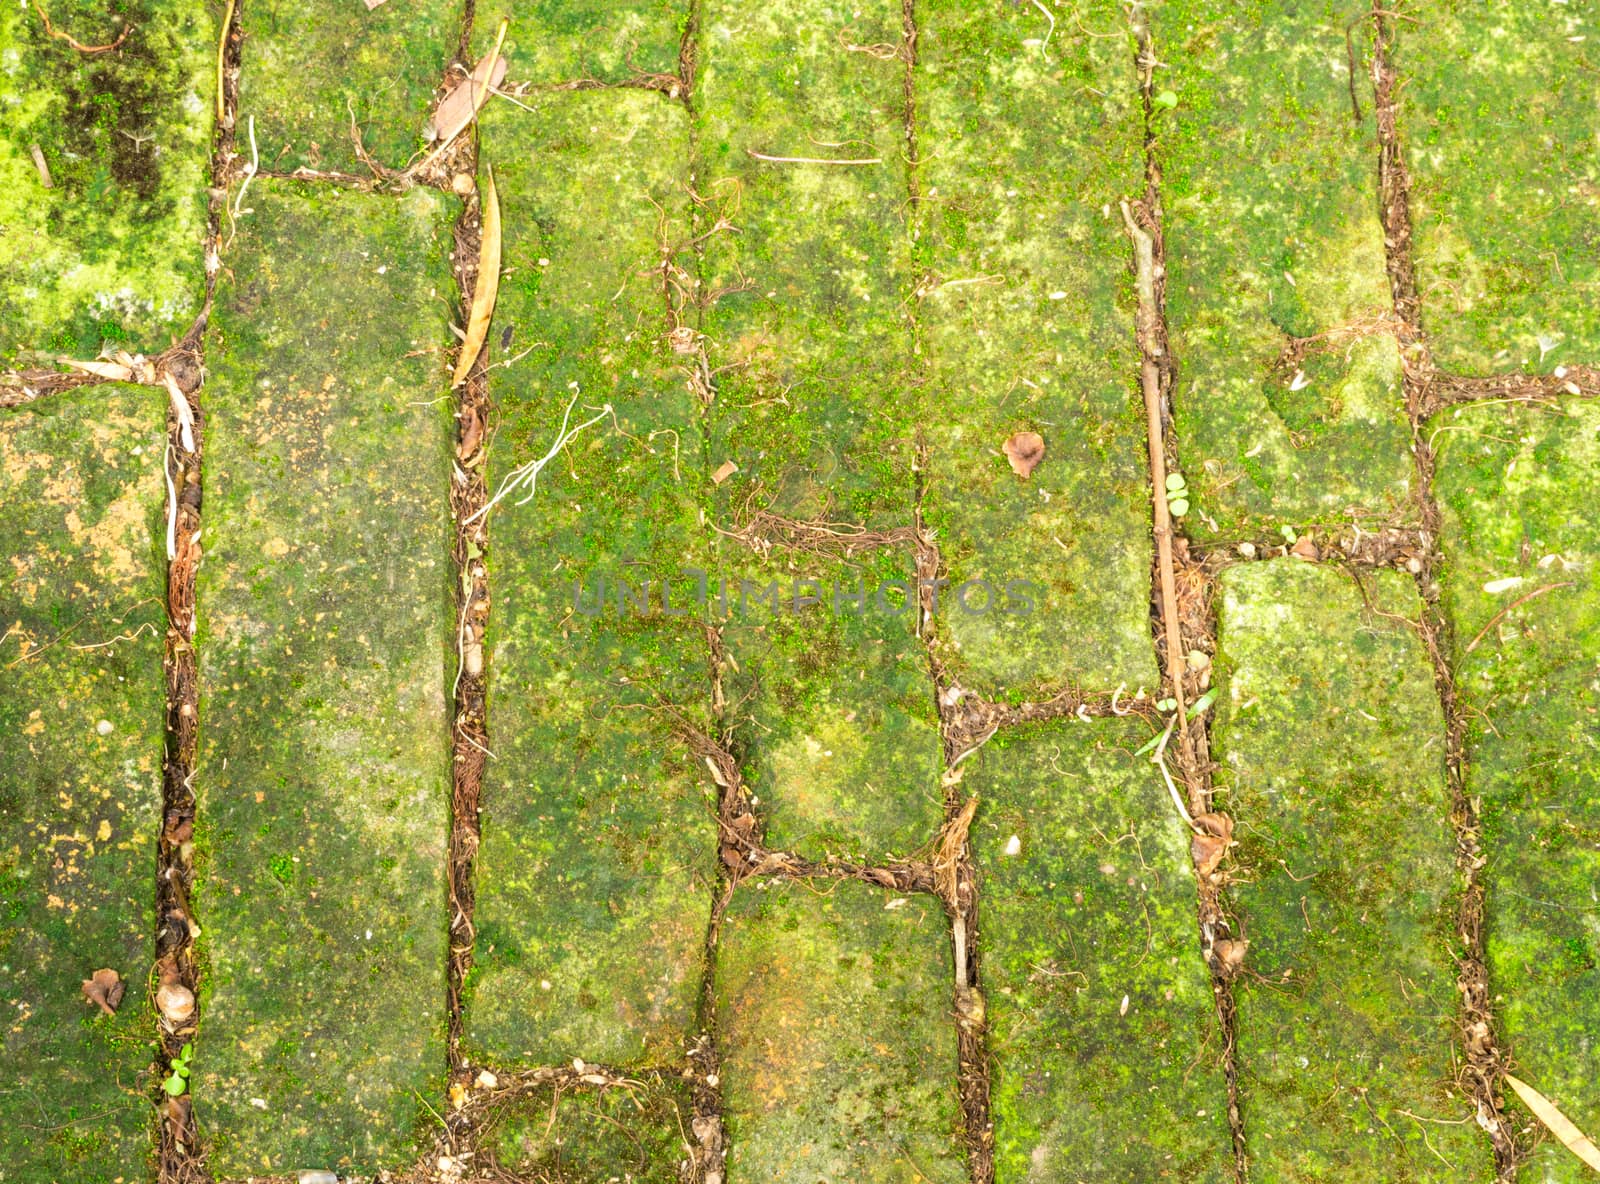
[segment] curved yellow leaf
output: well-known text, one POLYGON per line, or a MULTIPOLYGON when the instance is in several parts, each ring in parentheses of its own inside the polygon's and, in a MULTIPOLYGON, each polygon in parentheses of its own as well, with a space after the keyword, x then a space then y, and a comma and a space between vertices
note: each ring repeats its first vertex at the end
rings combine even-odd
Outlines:
POLYGON ((485 342, 497 296, 501 257, 501 225, 498 198, 491 167, 486 166, 486 176, 481 198, 482 215, 479 253, 473 300, 461 352, 452 380, 452 387, 459 385, 467 377, 485 342))
POLYGON ((1506 1074, 1506 1080, 1523 1102, 1565 1147, 1592 1169, 1600 1172, 1600 1149, 1573 1124, 1557 1107, 1536 1090, 1512 1075, 1506 1074))

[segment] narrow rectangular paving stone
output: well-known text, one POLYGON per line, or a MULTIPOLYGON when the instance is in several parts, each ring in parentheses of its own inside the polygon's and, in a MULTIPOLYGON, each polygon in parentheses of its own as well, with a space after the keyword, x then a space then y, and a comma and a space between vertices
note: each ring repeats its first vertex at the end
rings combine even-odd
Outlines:
POLYGON ((336 3, 325 0, 252 0, 240 15, 245 36, 242 50, 235 152, 251 153, 249 135, 252 118, 261 168, 287 172, 302 167, 369 175, 356 149, 351 125, 358 127, 364 151, 382 164, 399 169, 428 146, 423 138, 435 92, 455 54, 461 30, 463 0, 392 0, 370 10, 365 3, 336 3))
POLYGON ((909 546, 883 548, 837 562, 776 551, 763 563, 753 552, 725 547, 730 621, 722 640, 731 661, 724 675, 727 722, 765 830, 766 846, 816 859, 834 855, 875 864, 915 854, 933 839, 944 817, 940 780, 943 757, 934 687, 923 642, 917 637, 913 563, 909 546), (776 585, 776 597, 761 592, 776 585))
MULTIPOLYGON (((1600 1023, 1600 763, 1600 527, 1593 508, 1600 499, 1600 405, 1574 401, 1557 408, 1483 407, 1454 411, 1438 420, 1441 461, 1435 486, 1445 512, 1445 595, 1454 623, 1458 686, 1469 720, 1468 789, 1481 801, 1489 979, 1498 1033, 1518 1075, 1552 1099, 1592 1138, 1600 1131, 1600 1050, 1593 1036, 1600 1023)), ((1521 1181, 1576 1183, 1593 1175, 1553 1140, 1546 1140, 1522 1170, 1521 1181)))
POLYGON ((1429 663, 1413 625, 1421 606, 1411 581, 1397 572, 1372 573, 1362 593, 1350 573, 1288 559, 1233 567, 1222 576, 1218 658, 1223 689, 1212 743, 1220 807, 1232 812, 1237 828, 1235 900, 1249 944, 1245 975, 1236 981, 1238 1060, 1252 1178, 1263 1181, 1377 1180, 1482 1181, 1494 1175, 1489 1142, 1473 1121, 1474 1104, 1457 1089, 1454 844, 1444 772, 1444 725, 1429 663))
POLYGON ((496 602, 490 628, 494 760, 487 766, 477 878, 475 962, 465 1001, 466 1041, 472 1052, 498 1064, 563 1064, 575 1058, 614 1065, 659 1064, 680 1058, 697 1014, 718 844, 711 779, 681 730, 709 731, 710 648, 696 595, 708 564, 697 508, 704 473, 702 433, 684 356, 671 349, 663 244, 687 239, 688 116, 683 107, 645 90, 544 95, 532 113, 498 104, 483 124, 483 154, 495 167, 503 214, 505 275, 491 338, 510 357, 533 351, 490 378, 502 419, 488 458, 495 488, 517 467, 547 454, 570 410, 569 428, 589 423, 541 474, 531 503, 512 497, 493 510, 491 566, 496 602))
POLYGON ((155 1043, 143 988, 154 954, 153 877, 160 820, 163 717, 164 484, 165 395, 148 389, 103 386, 58 394, 23 409, 0 412, 0 550, 8 560, 0 594, 0 999, 7 1016, 0 1070, 9 1086, 0 1093, 0 1121, 10 1133, 1 1178, 34 1184, 70 1180, 137 1181, 149 1175, 153 1116, 147 1093, 155 1043), (115 970, 127 991, 115 1015, 105 1015, 80 992, 79 984, 101 969, 115 970))
POLYGON ((692 10, 691 0, 532 0, 493 0, 475 6, 474 40, 478 57, 489 51, 503 17, 510 21, 502 51, 507 60, 507 86, 528 82, 540 87, 570 82, 649 84, 670 92, 680 68, 679 55, 692 10))
POLYGON ((1594 363, 1600 354, 1600 260, 1594 247, 1600 216, 1600 165, 1593 148, 1600 126, 1592 82, 1600 60, 1600 9, 1592 3, 1519 4, 1512 0, 1421 0, 1406 6, 1404 22, 1397 22, 1398 126, 1410 172, 1414 251, 1423 318, 1438 366, 1459 373, 1547 372, 1564 363, 1594 363))
POLYGON ((998 734, 979 752, 962 785, 983 802, 971 835, 979 872, 982 966, 992 1058, 991 1096, 997 1182, 1113 1184, 1134 1180, 1220 1181, 1233 1178, 1223 1046, 1196 922, 1196 891, 1186 828, 1149 758, 1131 755, 1150 737, 1145 726, 1106 722, 1088 726, 1072 721, 998 734))
POLYGON ((685 1177, 682 1166, 692 1158, 693 1102, 685 1081, 653 1073, 631 1080, 627 1086, 569 1089, 542 1088, 520 1097, 486 1130, 478 1128, 479 1145, 492 1147, 495 1164, 522 1179, 623 1182, 630 1184, 679 1184, 685 1177))
POLYGON ((1148 482, 1129 245, 1117 203, 1143 192, 1142 122, 1130 27, 1115 6, 1074 2, 1052 7, 1054 31, 1039 7, 974 5, 938 0, 917 10, 918 246, 914 314, 927 371, 925 515, 950 579, 936 618, 942 652, 959 680, 994 697, 1038 698, 1071 683, 1107 688, 1155 683, 1148 622, 1149 552, 1148 482), (1002 448, 1018 432, 1043 437, 1044 458, 1025 480, 1014 472, 1002 448))
POLYGON ((718 524, 733 530, 761 509, 787 518, 886 529, 912 525, 915 488, 912 469, 917 416, 905 300, 910 288, 902 63, 848 50, 836 33, 847 26, 863 44, 899 41, 900 4, 882 0, 858 11, 829 0, 788 0, 764 6, 709 0, 705 8, 698 104, 699 192, 713 204, 700 215, 705 240, 702 285, 709 301, 700 326, 715 386, 709 463, 738 465, 719 485, 718 524), (738 229, 714 229, 720 215, 738 229))
POLYGON ((950 1014, 951 951, 944 911, 933 896, 902 897, 851 880, 830 885, 746 880, 735 892, 721 929, 716 976, 716 1007, 730 1184, 778 1181, 877 1184, 955 1184, 968 1178, 956 1088, 955 1026, 950 1014))
POLYGON ((195 1056, 194 1093, 212 1168, 219 1176, 326 1168, 354 1174, 410 1161, 444 1056, 445 876, 449 799, 446 659, 452 625, 447 524, 451 428, 436 348, 447 339, 451 202, 423 188, 397 198, 353 195, 326 187, 258 182, 223 269, 208 350, 205 561, 198 582, 201 736, 197 775, 197 908, 205 923, 204 1034, 195 1056), (396 1022, 395 991, 404 995, 404 1022, 396 1022))
POLYGON ((1296 524, 1392 519, 1409 513, 1407 494, 1412 472, 1397 345, 1393 335, 1376 177, 1378 150, 1367 61, 1371 51, 1370 7, 1355 0, 1275 1, 1244 10, 1219 0, 1171 0, 1155 12, 1156 90, 1175 93, 1176 107, 1156 114, 1168 275, 1166 314, 1178 373, 1174 402, 1193 501, 1184 525, 1191 533, 1237 537, 1266 532, 1285 520, 1296 524))
POLYGON ((202 307, 206 290, 202 256, 213 86, 207 64, 218 37, 206 6, 176 0, 57 0, 0 8, 0 226, 0 364, 47 364, 58 355, 92 359, 104 344, 154 355, 182 335, 202 307), (115 51, 86 55, 70 47, 63 34, 92 47, 120 43, 115 51), (42 14, 47 8, 56 37, 47 32, 42 14))

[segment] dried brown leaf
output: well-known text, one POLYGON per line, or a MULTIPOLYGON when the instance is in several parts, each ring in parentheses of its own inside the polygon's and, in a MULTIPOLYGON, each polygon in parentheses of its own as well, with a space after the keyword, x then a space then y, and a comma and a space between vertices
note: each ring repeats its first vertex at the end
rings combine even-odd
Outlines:
POLYGON ((1248 946, 1248 941, 1225 939, 1219 939, 1213 944, 1212 951, 1215 957, 1219 973, 1226 977, 1231 977, 1243 966, 1248 946))
POLYGON ((452 388, 462 383, 470 372, 485 342, 497 297, 501 260, 501 221, 497 192, 491 168, 486 166, 486 178, 482 196, 482 220, 479 255, 473 300, 461 353, 452 381, 452 388))
POLYGON ((1301 536, 1290 549, 1290 553, 1294 556, 1314 562, 1320 558, 1320 551, 1314 540, 1308 536, 1301 536))
POLYGON ((86 998, 100 1007, 105 1015, 114 1015, 125 993, 125 986, 118 972, 113 969, 106 968, 94 971, 92 977, 83 981, 81 988, 86 998))
POLYGON ((1227 850, 1227 842, 1219 837, 1207 834, 1198 834, 1191 837, 1191 856, 1197 875, 1203 877, 1208 876, 1218 868, 1227 850))
POLYGON ((1550 1101, 1536 1090, 1511 1074, 1506 1074, 1506 1079, 1521 1100, 1566 1148, 1592 1169, 1600 1172, 1600 1149, 1550 1101))
POLYGON ((480 60, 470 76, 456 83, 441 100, 434 114, 433 127, 436 137, 440 139, 454 135, 471 120, 476 111, 481 107, 485 96, 502 82, 507 71, 507 60, 496 52, 480 60))
POLYGON ((730 460, 722 463, 711 475, 714 484, 719 485, 739 470, 737 464, 730 460))
POLYGON ((1045 452, 1045 443, 1043 437, 1034 432, 1017 432, 1006 440, 1002 449, 1015 473, 1025 480, 1043 459, 1045 452))

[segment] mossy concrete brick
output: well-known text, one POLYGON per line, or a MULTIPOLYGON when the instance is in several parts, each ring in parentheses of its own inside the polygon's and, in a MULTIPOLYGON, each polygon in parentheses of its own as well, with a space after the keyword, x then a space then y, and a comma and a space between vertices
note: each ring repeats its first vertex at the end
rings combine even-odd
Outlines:
POLYGON ((519 1098, 479 1140, 492 1149, 495 1164, 522 1179, 627 1184, 678 1184, 685 1178, 684 1165, 692 1160, 693 1103, 684 1081, 652 1072, 618 1087, 564 1089, 548 1087, 519 1098))
POLYGON ((69 1180, 138 1181, 150 1174, 153 1118, 147 1091, 154 1052, 153 1027, 142 989, 153 957, 155 845, 160 826, 163 723, 164 484, 165 395, 148 389, 103 386, 58 394, 22 409, 0 412, 0 549, 7 558, 0 586, 0 999, 7 1016, 0 1068, 9 1086, 0 1094, 0 1119, 9 1131, 3 1178, 33 1184, 69 1180), (80 994, 79 983, 103 967, 117 971, 128 990, 116 1015, 107 1017, 80 994))
POLYGON ((1475 1181, 1493 1177, 1491 1145, 1473 1120, 1474 1106, 1457 1086, 1454 840, 1444 773, 1444 724, 1428 658, 1414 624, 1422 608, 1413 584, 1400 572, 1367 575, 1364 593, 1349 572, 1286 559, 1233 567, 1221 579, 1218 670, 1223 691, 1212 741, 1220 803, 1237 821, 1233 896, 1249 945, 1244 975, 1236 980, 1237 1052, 1252 1178, 1275 1181, 1350 1180, 1475 1181))
POLYGON ((1130 1180, 1219 1181, 1233 1177, 1220 1030, 1196 920, 1196 891, 1186 828, 1149 756, 1133 756, 1149 735, 1138 723, 1039 724, 996 736, 973 758, 962 786, 982 801, 971 836, 979 877, 983 985, 988 1007, 996 1181, 1122 1182, 1130 1180))
MULTIPOLYGON (((1600 1050, 1592 1036, 1600 1025, 1600 901, 1600 746, 1600 525, 1592 508, 1600 501, 1600 406, 1575 400, 1558 407, 1462 407, 1434 420, 1441 453, 1435 488, 1445 512, 1445 597, 1454 625, 1457 683, 1468 718, 1468 789, 1481 803, 1489 979, 1498 1033, 1520 1076, 1555 1101, 1591 1138, 1600 1127, 1600 1050)), ((1522 1169, 1521 1181, 1575 1183, 1590 1173, 1564 1149, 1547 1139, 1522 1169)))
POLYGON ((153 355, 187 330, 204 303, 203 245, 213 85, 207 63, 216 40, 215 19, 208 6, 172 0, 59 0, 0 7, 0 264, 0 363, 46 364, 59 355, 92 358, 105 345, 153 355), (114 52, 86 55, 70 47, 63 34, 91 46, 122 42, 114 52), (48 185, 36 164, 35 148, 46 162, 48 185), (54 39, 45 30, 42 11, 48 11, 54 39))
POLYGON ((679 72, 679 56, 692 5, 682 0, 523 0, 496 0, 475 7, 474 39, 479 57, 491 47, 501 19, 510 18, 503 49, 508 64, 507 83, 533 83, 537 87, 573 82, 610 84, 642 81, 650 75, 652 83, 670 85, 679 72))
POLYGON ((723 676, 726 716, 747 783, 765 825, 765 845, 815 859, 836 856, 879 864, 892 857, 909 857, 927 846, 942 825, 942 748, 934 686, 923 641, 916 636, 915 578, 909 546, 868 551, 847 562, 775 551, 762 563, 751 553, 725 548, 730 619, 722 636, 729 662, 723 676), (760 595, 775 583, 778 597, 760 595))
MULTIPOLYGON (((837 529, 904 530, 914 524, 917 384, 905 298, 911 286, 903 63, 859 48, 900 40, 901 7, 884 1, 856 10, 824 0, 791 0, 767 8, 713 2, 704 9, 697 94, 700 191, 710 199, 696 221, 704 240, 700 286, 707 302, 699 326, 713 381, 708 461, 721 475, 710 499, 712 517, 723 530, 740 530, 759 511, 837 529)), ((891 593, 902 613, 879 613, 875 593, 880 579, 912 581, 909 544, 864 548, 845 559, 779 545, 763 557, 724 539, 716 573, 732 587, 780 585, 776 612, 762 605, 755 590, 747 611, 730 611, 728 693, 741 757, 769 824, 768 843, 814 856, 907 854, 938 826, 938 738, 925 657, 913 631, 914 603, 891 593), (860 612, 847 601, 864 580, 868 595, 860 612), (824 602, 795 611, 796 601, 813 594, 824 602), (847 589, 836 612, 833 593, 847 589)))
POLYGON ((261 168, 288 172, 300 167, 366 174, 351 131, 354 123, 366 153, 387 166, 399 168, 427 148, 424 138, 436 90, 456 52, 463 16, 462 0, 391 0, 374 8, 328 0, 256 0, 240 8, 243 31, 235 151, 249 153, 252 120, 261 168))
POLYGON ((1412 465, 1397 343, 1384 319, 1391 309, 1375 176, 1378 153, 1368 61, 1371 51, 1370 7, 1353 0, 1277 1, 1244 9, 1215 0, 1171 0, 1154 11, 1152 24, 1159 58, 1154 87, 1175 92, 1177 107, 1156 113, 1168 275, 1166 313, 1178 373, 1174 402, 1193 503, 1185 527, 1199 536, 1258 536, 1286 520, 1296 525, 1407 518, 1412 465))
POLYGON ((776 1181, 878 1184, 951 1184, 968 1179, 956 1089, 956 1033, 951 1011, 950 943, 943 909, 932 896, 904 897, 853 881, 830 884, 747 880, 734 892, 720 932, 715 992, 730 1184, 776 1181))
POLYGON ((698 191, 709 203, 696 224, 704 240, 701 287, 707 302, 700 327, 715 389, 711 412, 710 464, 739 466, 719 485, 715 511, 720 525, 737 528, 753 511, 879 528, 911 525, 915 488, 912 470, 917 416, 905 301, 910 289, 902 62, 849 49, 847 42, 898 43, 901 5, 879 0, 863 8, 828 0, 789 0, 758 6, 710 0, 704 7, 697 94, 698 191), (716 229, 719 214, 732 226, 716 229))
POLYGON ((1106 689, 1156 682, 1146 606, 1149 583, 1149 493, 1128 240, 1117 203, 1143 192, 1142 128, 1132 35, 1125 14, 1114 6, 1072 2, 1051 7, 1053 25, 1038 7, 936 1, 917 9, 916 120, 919 145, 916 285, 901 296, 912 305, 927 383, 923 400, 927 446, 925 517, 953 585, 983 579, 966 594, 976 613, 943 599, 936 623, 945 660, 959 681, 996 698, 1041 697, 1071 683, 1106 689), (1016 476, 1001 449, 1006 439, 1024 430, 1044 437, 1044 459, 1026 480, 1016 476))
POLYGON ((424 189, 381 199, 290 182, 257 182, 224 265, 208 347, 205 559, 198 580, 201 734, 197 773, 197 913, 204 919, 203 1034, 195 1059, 196 1117, 208 1134, 209 1162, 219 1175, 268 1174, 315 1167, 355 1173, 411 1161, 425 1117, 424 1102, 443 1066, 449 759, 446 658, 452 631, 448 522, 451 426, 436 347, 448 340, 450 217, 454 203, 424 189), (385 1000, 405 995, 404 1024, 385 1000))
POLYGON ((1423 321, 1438 366, 1459 373, 1547 372, 1564 363, 1594 363, 1600 350, 1600 261, 1594 246, 1600 230, 1600 163, 1593 149, 1600 127, 1592 80, 1600 59, 1600 12, 1592 3, 1517 4, 1512 0, 1418 0, 1397 23, 1398 125, 1410 172, 1414 250, 1423 321))
POLYGON ((505 501, 491 513, 491 558, 496 600, 489 636, 495 758, 486 770, 477 888, 475 961, 465 1001, 466 1046, 496 1064, 560 1064, 575 1058, 614 1065, 658 1064, 681 1057, 697 1015, 716 862, 714 786, 682 729, 709 730, 710 648, 695 595, 708 561, 698 511, 705 451, 685 356, 672 350, 662 244, 687 237, 688 116, 682 107, 648 91, 544 95, 532 113, 500 105, 483 125, 483 157, 495 166, 503 214, 505 271, 491 338, 506 358, 533 351, 490 377, 502 423, 488 450, 491 484, 548 452, 574 399, 570 426, 598 417, 542 472, 532 502, 505 501))

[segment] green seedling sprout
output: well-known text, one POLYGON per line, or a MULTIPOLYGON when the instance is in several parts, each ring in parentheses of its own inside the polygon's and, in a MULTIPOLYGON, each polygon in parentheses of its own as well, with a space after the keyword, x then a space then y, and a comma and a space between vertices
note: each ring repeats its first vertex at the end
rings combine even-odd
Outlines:
POLYGON ((1190 509, 1190 493, 1184 477, 1181 473, 1174 472, 1167 476, 1165 482, 1165 490, 1170 512, 1173 517, 1183 517, 1190 509))
POLYGON ((172 1072, 163 1082, 164 1091, 171 1097, 178 1097, 186 1092, 191 1071, 193 1054, 193 1043, 185 1043, 177 1056, 172 1062, 172 1072))

